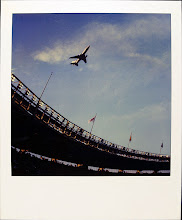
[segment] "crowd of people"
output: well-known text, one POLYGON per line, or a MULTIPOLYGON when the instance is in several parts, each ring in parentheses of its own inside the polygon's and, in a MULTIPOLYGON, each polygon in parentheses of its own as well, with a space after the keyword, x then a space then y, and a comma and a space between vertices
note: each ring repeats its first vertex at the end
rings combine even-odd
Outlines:
MULTIPOLYGON (((98 168, 97 170, 92 170, 82 164, 68 164, 66 165, 62 163, 58 163, 56 159, 54 159, 48 160, 47 158, 40 156, 39 158, 32 154, 24 150, 17 150, 16 148, 12 148, 12 175, 15 176, 107 176, 138 175, 157 175, 157 173, 156 172, 148 173, 143 173, 139 171, 135 172, 136 173, 129 172, 123 171, 125 170, 120 170, 117 172, 110 172, 106 169, 102 168, 98 168)), ((158 175, 166 175, 161 173, 158 175)))

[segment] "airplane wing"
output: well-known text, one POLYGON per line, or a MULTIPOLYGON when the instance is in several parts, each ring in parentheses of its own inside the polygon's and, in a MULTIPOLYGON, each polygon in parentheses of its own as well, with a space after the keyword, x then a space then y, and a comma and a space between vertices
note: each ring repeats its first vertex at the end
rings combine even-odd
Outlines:
POLYGON ((81 53, 84 54, 88 51, 88 50, 90 46, 90 45, 81 53))
POLYGON ((71 64, 74 65, 78 66, 78 64, 80 60, 81 59, 79 59, 72 61, 71 64))
POLYGON ((69 58, 79 58, 81 56, 77 55, 75 56, 69 58))

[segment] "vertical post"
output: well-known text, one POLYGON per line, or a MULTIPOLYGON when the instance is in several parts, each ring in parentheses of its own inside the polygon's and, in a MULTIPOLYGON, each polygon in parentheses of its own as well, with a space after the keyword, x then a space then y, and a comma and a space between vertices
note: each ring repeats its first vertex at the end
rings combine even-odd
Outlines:
POLYGON ((45 90, 50 79, 53 73, 52 71, 51 74, 45 86, 39 99, 39 102, 45 90))
POLYGON ((161 150, 163 147, 163 140, 160 148, 160 153, 161 155, 161 150))
POLYGON ((93 124, 94 125, 97 113, 96 113, 92 126, 90 133, 91 134, 93 128, 93 124))
POLYGON ((132 138, 132 131, 131 133, 128 144, 128 149, 129 147, 129 143, 131 142, 132 138))
POLYGON ((42 92, 38 102, 35 110, 35 115, 37 112, 37 108, 38 110, 39 103, 44 92, 51 77, 53 73, 52 71, 51 74, 42 92))
POLYGON ((93 127, 95 120, 94 121, 92 125, 92 127, 90 133, 92 132, 93 127))

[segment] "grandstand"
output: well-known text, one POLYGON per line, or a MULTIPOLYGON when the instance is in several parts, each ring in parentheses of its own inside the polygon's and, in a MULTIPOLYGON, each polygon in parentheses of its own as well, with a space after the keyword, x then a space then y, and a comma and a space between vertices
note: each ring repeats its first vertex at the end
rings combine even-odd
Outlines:
POLYGON ((37 96, 12 73, 11 81, 12 105, 11 113, 12 113, 11 139, 12 151, 12 175, 98 175, 170 175, 170 156, 140 151, 115 144, 96 136, 73 123, 57 112, 37 96), (34 165, 35 169, 31 169, 34 165))

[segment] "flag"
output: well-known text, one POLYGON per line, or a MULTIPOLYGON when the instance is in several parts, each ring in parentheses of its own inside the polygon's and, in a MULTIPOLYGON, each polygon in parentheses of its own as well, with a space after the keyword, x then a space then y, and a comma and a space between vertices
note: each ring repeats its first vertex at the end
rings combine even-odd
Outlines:
POLYGON ((95 117, 91 118, 93 119, 88 120, 88 124, 89 123, 93 121, 94 123, 96 116, 95 114, 95 117))
POLYGON ((162 142, 160 150, 160 154, 161 152, 162 147, 163 149, 163 142, 162 142))
POLYGON ((132 138, 132 132, 129 139, 129 142, 131 142, 132 138))

